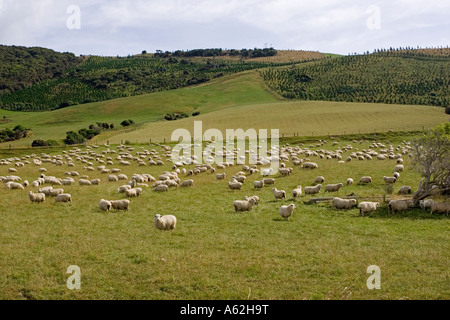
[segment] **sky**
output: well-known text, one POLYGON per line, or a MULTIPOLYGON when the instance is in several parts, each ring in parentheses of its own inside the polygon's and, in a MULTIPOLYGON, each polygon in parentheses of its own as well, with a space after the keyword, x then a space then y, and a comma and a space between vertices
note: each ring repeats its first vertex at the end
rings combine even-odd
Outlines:
POLYGON ((46 47, 61 52, 72 52, 78 55, 126 56, 141 53, 144 49, 148 52, 186 50, 201 48, 213 48, 232 49, 273 47, 280 50, 307 50, 342 54, 371 52, 375 49, 394 47, 447 47, 450 43, 450 0, 262 0, 0 0, 0 44, 7 45, 46 47))

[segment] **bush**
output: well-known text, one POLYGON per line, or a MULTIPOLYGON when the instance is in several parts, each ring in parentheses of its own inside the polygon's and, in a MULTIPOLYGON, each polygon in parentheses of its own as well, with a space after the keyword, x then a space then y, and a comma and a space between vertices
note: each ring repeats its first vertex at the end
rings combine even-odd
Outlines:
POLYGON ((66 139, 64 139, 64 143, 68 145, 79 144, 83 143, 85 142, 85 138, 80 134, 76 132, 72 131, 68 131, 67 134, 66 139))
POLYGON ((201 113, 199 111, 195 111, 197 112, 192 113, 192 116, 197 116, 201 113))
POLYGON ((125 120, 120 123, 120 124, 125 127, 125 126, 129 126, 132 124, 128 121, 130 120, 125 120))
POLYGON ((35 140, 33 141, 31 146, 34 147, 39 147, 48 146, 48 143, 46 141, 42 140, 35 140))
POLYGON ((445 109, 445 113, 450 115, 450 106, 447 106, 445 109))

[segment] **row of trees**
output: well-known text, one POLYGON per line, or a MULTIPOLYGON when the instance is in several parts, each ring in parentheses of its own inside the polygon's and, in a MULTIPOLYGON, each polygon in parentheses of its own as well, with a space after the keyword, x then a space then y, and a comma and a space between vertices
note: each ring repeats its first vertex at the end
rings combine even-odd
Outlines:
MULTIPOLYGON (((115 129, 114 123, 109 124, 105 122, 104 123, 96 122, 96 125, 92 124, 87 128, 83 128, 77 131, 78 132, 72 131, 68 131, 66 134, 66 138, 63 140, 65 144, 69 145, 78 144, 82 144, 100 134, 102 131, 115 129)), ((135 123, 132 119, 122 120, 121 124, 123 127, 127 127, 135 123)))
POLYGON ((0 130, 0 142, 14 141, 17 140, 30 136, 32 132, 31 130, 21 125, 16 125, 12 130, 8 128, 4 129, 5 130, 0 130))
POLYGON ((275 56, 278 52, 272 47, 268 48, 240 49, 242 50, 232 49, 224 50, 221 48, 196 49, 184 51, 182 50, 177 50, 173 52, 157 50, 153 57, 158 58, 183 57, 209 57, 232 56, 239 56, 243 58, 251 58, 264 57, 275 56))

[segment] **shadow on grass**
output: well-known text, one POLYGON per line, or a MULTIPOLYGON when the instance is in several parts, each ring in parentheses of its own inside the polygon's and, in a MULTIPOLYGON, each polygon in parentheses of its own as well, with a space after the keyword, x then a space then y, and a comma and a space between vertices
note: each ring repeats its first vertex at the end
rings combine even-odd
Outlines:
POLYGON ((445 220, 449 218, 449 215, 437 214, 430 214, 430 212, 415 208, 411 209, 401 212, 397 212, 393 214, 389 212, 388 208, 381 208, 369 215, 363 217, 359 216, 360 217, 365 218, 367 217, 375 219, 397 219, 420 220, 445 220))

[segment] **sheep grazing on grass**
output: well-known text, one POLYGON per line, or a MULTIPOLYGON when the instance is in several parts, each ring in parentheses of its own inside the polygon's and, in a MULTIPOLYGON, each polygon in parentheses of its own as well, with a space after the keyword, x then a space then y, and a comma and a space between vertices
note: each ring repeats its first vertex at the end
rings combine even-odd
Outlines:
POLYGON ((228 182, 228 185, 230 189, 235 190, 241 190, 242 184, 242 183, 235 181, 237 182, 228 182))
POLYGON ((292 173, 292 169, 291 171, 292 168, 279 168, 278 170, 280 174, 280 175, 284 176, 288 176, 292 173))
POLYGON ((302 168, 310 169, 314 169, 318 168, 318 164, 313 162, 305 162, 304 164, 303 162, 302 168))
POLYGON ((435 213, 439 213, 447 215, 450 213, 450 203, 442 203, 434 202, 431 206, 431 214, 435 213))
POLYGON ((364 216, 366 213, 370 214, 378 209, 380 205, 379 202, 375 202, 363 201, 365 202, 361 202, 358 206, 360 213, 360 215, 364 216))
POLYGON ((393 177, 389 177, 383 176, 383 181, 384 179, 385 183, 390 184, 392 184, 396 182, 397 178, 392 176, 393 177))
POLYGON ((169 187, 168 186, 164 184, 160 184, 160 185, 155 186, 153 190, 157 192, 164 192, 168 191, 169 187))
POLYGON ((31 202, 44 202, 45 200, 45 194, 43 193, 33 193, 33 191, 29 191, 29 198, 31 202))
POLYGON ((394 177, 398 180, 400 176, 401 175, 397 172, 395 172, 391 175, 394 177))
POLYGON ((398 192, 399 195, 404 195, 411 194, 412 192, 411 186, 404 186, 400 188, 398 192))
POLYGON ((264 184, 265 185, 274 185, 275 183, 275 179, 273 178, 263 178, 262 181, 264 184))
POLYGON ((123 185, 121 186, 117 189, 118 194, 119 193, 125 193, 127 189, 128 190, 132 188, 130 185, 123 185))
POLYGON ((268 176, 270 176, 273 172, 273 168, 263 168, 265 169, 261 169, 261 174, 263 177, 268 176))
POLYGON ((256 200, 254 198, 250 198, 247 200, 238 200, 234 201, 234 205, 235 213, 239 212, 240 211, 248 211, 252 210, 252 207, 256 204, 256 200))
POLYGON ((294 204, 289 204, 291 205, 284 205, 280 207, 279 213, 282 218, 287 219, 291 216, 295 208, 296 208, 294 204))
POLYGON ((369 176, 365 176, 363 177, 359 180, 359 184, 367 184, 372 183, 372 178, 369 176))
POLYGON ((255 195, 250 197, 246 196, 245 195, 244 200, 248 200, 247 201, 251 199, 254 199, 255 201, 255 205, 258 205, 260 200, 259 196, 255 195))
POLYGON ((260 181, 254 181, 254 188, 256 189, 260 189, 264 187, 264 181, 262 180, 260 181))
POLYGON ((334 197, 332 201, 332 207, 336 208, 337 209, 350 209, 355 206, 357 205, 357 203, 356 199, 343 199, 338 197, 334 197))
POLYGON ((58 194, 55 199, 55 202, 72 202, 72 199, 70 194, 66 193, 60 193, 62 194, 58 194))
POLYGON ((12 190, 24 190, 24 186, 22 184, 11 181, 10 181, 5 184, 6 187, 12 190))
POLYGON ((167 215, 161 216, 160 214, 156 214, 154 220, 154 227, 160 230, 174 230, 176 226, 177 218, 173 215, 167 215))
POLYGON ((110 174, 112 175, 108 175, 108 181, 112 182, 116 182, 119 181, 117 176, 114 174, 110 174))
POLYGON ((338 192, 341 187, 343 187, 343 184, 341 183, 337 183, 339 184, 329 184, 325 186, 325 192, 338 192))
POLYGON ((407 201, 405 200, 390 200, 388 204, 389 208, 389 210, 392 214, 396 212, 401 212, 407 210, 409 207, 409 205, 407 201))
POLYGON ((314 183, 315 184, 320 184, 324 182, 325 180, 326 179, 322 176, 319 176, 315 178, 314 183))
POLYGON ((216 178, 217 180, 221 180, 225 179, 226 175, 225 171, 224 173, 218 173, 216 174, 216 178))
POLYGON ((99 185, 101 180, 99 179, 92 179, 91 181, 90 179, 91 185, 99 185))
POLYGON ((286 199, 286 192, 283 190, 278 190, 278 189, 274 187, 272 190, 273 194, 276 199, 286 199))
POLYGON ((80 186, 89 185, 91 185, 91 182, 89 180, 83 179, 79 179, 78 182, 80 186))
POLYGON ((302 195, 302 189, 301 185, 298 185, 292 192, 292 196, 294 200, 302 195))
POLYGON ((38 191, 39 193, 43 193, 47 196, 49 196, 51 191, 53 190, 53 187, 51 186, 45 186, 47 187, 39 188, 38 191))
POLYGON ((354 182, 355 181, 351 178, 348 178, 346 182, 346 183, 348 186, 353 184, 354 182))
POLYGON ((194 184, 194 180, 190 179, 188 180, 183 181, 180 185, 180 187, 192 187, 194 184))
POLYGON ((308 186, 304 188, 304 191, 305 195, 308 194, 315 194, 319 193, 322 187, 322 186, 323 185, 319 184, 313 187, 309 186, 308 186))
POLYGON ((54 196, 55 197, 60 194, 64 193, 64 189, 52 189, 50 190, 48 195, 50 196, 54 196))
POLYGON ((123 200, 110 200, 112 208, 118 210, 123 210, 127 211, 129 207, 130 203, 130 201, 126 199, 121 199, 123 200))
POLYGON ((106 200, 102 199, 101 199, 99 203, 99 206, 100 210, 106 211, 108 212, 112 207, 111 201, 106 200))
POLYGON ((135 189, 129 189, 125 191, 125 195, 128 197, 137 197, 138 195, 137 190, 135 189))
POLYGON ((395 165, 394 172, 400 172, 404 171, 404 166, 401 164, 398 164, 396 167, 395 165))
POLYGON ((419 206, 420 206, 422 210, 431 209, 431 207, 434 202, 434 200, 432 199, 427 199, 425 200, 420 200, 419 202, 419 206))

